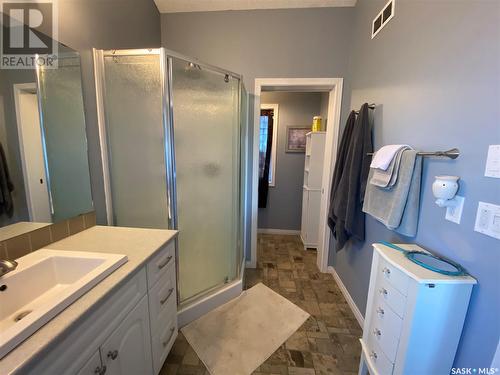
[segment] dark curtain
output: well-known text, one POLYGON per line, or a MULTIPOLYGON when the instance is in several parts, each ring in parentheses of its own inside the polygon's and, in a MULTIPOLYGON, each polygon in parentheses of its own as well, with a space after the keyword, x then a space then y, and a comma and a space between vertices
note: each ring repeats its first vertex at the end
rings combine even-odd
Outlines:
POLYGON ((7 164, 7 160, 4 152, 2 144, 0 144, 0 214, 5 213, 8 217, 12 217, 14 210, 13 201, 11 193, 14 189, 14 185, 11 181, 9 172, 7 164))
POLYGON ((261 116, 266 116, 268 119, 267 137, 265 159, 262 173, 259 173, 258 201, 258 208, 264 208, 267 206, 269 183, 269 171, 272 149, 273 125, 273 110, 261 110, 261 116))

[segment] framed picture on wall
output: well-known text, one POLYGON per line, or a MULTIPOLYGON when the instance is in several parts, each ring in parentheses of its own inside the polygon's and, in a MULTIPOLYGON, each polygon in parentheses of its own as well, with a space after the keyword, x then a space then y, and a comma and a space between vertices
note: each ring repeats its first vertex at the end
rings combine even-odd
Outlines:
POLYGON ((286 149, 286 153, 304 153, 306 148, 306 134, 311 131, 311 126, 287 126, 286 149))

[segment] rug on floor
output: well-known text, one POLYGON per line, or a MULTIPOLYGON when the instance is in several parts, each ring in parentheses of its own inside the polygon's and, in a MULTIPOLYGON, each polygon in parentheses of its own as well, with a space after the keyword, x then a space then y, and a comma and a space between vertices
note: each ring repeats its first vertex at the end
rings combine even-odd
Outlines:
POLYGON ((293 334, 308 318, 309 314, 300 308, 261 283, 243 292, 238 298, 223 305, 205 315, 181 329, 187 340, 212 375, 249 375, 257 368, 293 334))

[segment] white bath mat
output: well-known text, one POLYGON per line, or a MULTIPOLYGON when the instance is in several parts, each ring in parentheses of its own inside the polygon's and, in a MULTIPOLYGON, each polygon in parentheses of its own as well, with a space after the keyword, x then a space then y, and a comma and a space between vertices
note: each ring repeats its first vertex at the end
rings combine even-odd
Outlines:
POLYGON ((187 340, 212 375, 249 375, 259 366, 293 334, 308 318, 309 314, 261 283, 244 292, 234 300, 217 308, 181 329, 187 340))

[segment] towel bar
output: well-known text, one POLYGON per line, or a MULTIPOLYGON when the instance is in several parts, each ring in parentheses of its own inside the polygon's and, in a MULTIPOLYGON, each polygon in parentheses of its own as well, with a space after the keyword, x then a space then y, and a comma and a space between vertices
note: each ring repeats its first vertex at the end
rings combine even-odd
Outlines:
MULTIPOLYGON (((434 156, 441 157, 447 157, 451 159, 456 159, 460 154, 460 152, 458 148, 452 148, 452 149, 445 151, 431 151, 433 152, 423 151, 417 152, 417 155, 420 155, 426 157, 434 156)), ((367 153, 368 156, 371 156, 375 153, 367 153)))

